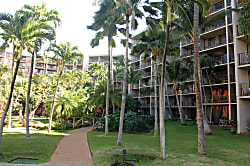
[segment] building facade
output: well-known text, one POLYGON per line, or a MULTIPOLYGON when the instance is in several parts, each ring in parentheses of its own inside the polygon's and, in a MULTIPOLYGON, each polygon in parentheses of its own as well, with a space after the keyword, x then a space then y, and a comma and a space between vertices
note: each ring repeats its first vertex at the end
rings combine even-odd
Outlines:
MULTIPOLYGON (((208 120, 212 124, 218 124, 221 119, 228 119, 237 121, 238 133, 249 132, 250 130, 250 62, 249 43, 245 40, 245 36, 240 34, 239 29, 238 20, 240 16, 238 12, 232 11, 222 18, 217 20, 200 35, 200 55, 205 54, 215 61, 213 68, 202 67, 202 79, 203 103, 208 120)), ((153 62, 151 57, 145 60, 142 58, 143 54, 139 57, 130 57, 132 66, 135 71, 144 70, 144 76, 138 83, 133 85, 132 89, 132 93, 135 98, 139 99, 142 105, 141 109, 152 115, 154 114, 154 93, 149 89, 153 87, 153 62), (142 93, 145 88, 148 88, 147 93, 142 93)), ((196 115, 196 103, 194 87, 194 81, 191 76, 186 82, 185 88, 180 95, 182 109, 187 119, 195 119, 196 115)), ((178 109, 175 95, 172 83, 165 84, 165 99, 166 119, 171 118, 171 117, 168 113, 170 108, 173 115, 178 115, 178 109)), ((241 8, 240 4, 243 0, 212 0, 212 9, 210 13, 207 17, 211 17, 230 8, 241 8)), ((189 61, 193 55, 193 42, 189 39, 180 42, 180 57, 184 60, 189 61)))

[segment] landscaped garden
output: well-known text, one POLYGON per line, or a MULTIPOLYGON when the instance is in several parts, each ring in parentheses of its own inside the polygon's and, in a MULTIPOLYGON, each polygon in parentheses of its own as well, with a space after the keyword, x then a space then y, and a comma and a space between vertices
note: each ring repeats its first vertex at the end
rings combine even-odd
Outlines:
POLYGON ((179 121, 166 121, 166 160, 160 160, 160 143, 159 138, 153 136, 153 129, 150 133, 144 134, 123 134, 123 146, 119 147, 115 144, 117 140, 117 133, 113 132, 109 133, 109 136, 104 136, 104 132, 96 131, 92 131, 88 133, 88 138, 90 149, 92 153, 92 157, 95 165, 99 166, 110 165, 116 161, 123 162, 123 158, 130 161, 139 159, 139 163, 134 161, 135 165, 142 166, 146 165, 150 166, 181 165, 225 165, 223 166, 236 165, 247 166, 250 162, 250 135, 240 134, 242 135, 231 135, 230 128, 226 128, 217 126, 212 126, 213 135, 206 135, 206 145, 207 155, 202 156, 197 154, 197 126, 190 121, 187 126, 181 126, 179 121), (126 154, 123 156, 123 149, 126 148, 126 154))
MULTIPOLYGON (((73 135, 74 141, 69 140, 74 146, 73 151, 79 150, 80 159, 84 158, 82 152, 88 152, 88 142, 91 151, 93 160, 95 165, 110 165, 114 166, 125 165, 156 165, 250 165, 250 135, 247 135, 249 118, 242 119, 241 115, 249 115, 247 106, 240 107, 239 103, 248 105, 249 95, 243 98, 244 102, 239 102, 236 93, 242 89, 237 86, 241 81, 234 77, 237 66, 236 60, 229 57, 237 51, 233 43, 227 42, 239 40, 233 38, 233 34, 238 33, 238 23, 241 36, 242 50, 248 47, 249 33, 248 23, 249 17, 249 3, 240 3, 241 7, 233 9, 233 4, 228 11, 221 0, 217 5, 207 0, 196 1, 166 0, 153 2, 146 0, 93 0, 93 4, 98 6, 98 11, 94 12, 93 23, 86 28, 95 32, 95 36, 90 43, 92 48, 97 47, 102 39, 107 38, 107 48, 105 56, 101 57, 95 55, 93 60, 85 63, 86 58, 77 46, 72 46, 70 42, 62 43, 57 43, 56 29, 63 23, 57 10, 48 10, 44 2, 39 6, 25 5, 12 14, 5 12, 0 12, 0 29, 1 33, 0 56, 0 113, 1 117, 0 128, 0 162, 7 162, 32 163, 43 163, 49 161, 59 142, 68 131, 79 126, 83 127, 91 125, 97 130, 89 132, 87 141, 87 133, 92 127, 72 131, 69 135, 73 135), (135 30, 139 24, 138 18, 144 18, 148 28, 133 38, 129 28, 135 30), (124 49, 115 57, 112 52, 116 45, 115 40, 117 36, 122 36, 120 42, 124 45, 124 49), (215 32, 211 25, 219 18, 225 19, 225 27, 215 32), (239 12, 239 21, 234 20, 230 26, 228 23, 232 17, 232 12, 239 12), (77 141, 81 141, 83 145, 78 147, 77 141), (226 11, 215 13, 215 9, 226 11), (211 32, 204 35, 210 28, 211 32), (30 53, 24 56, 25 51, 30 53), (231 27, 237 27, 237 31, 231 27), (215 48, 219 51, 213 52, 215 48), (219 65, 216 60, 220 61, 219 65)), ((72 146, 68 142, 66 147, 60 149, 64 155, 72 146)), ((91 155, 88 153, 86 161, 92 162, 91 155)), ((250 76, 247 68, 246 78, 250 76)), ((244 83, 249 90, 249 83, 244 83)), ((67 157, 72 158, 72 152, 67 157)))

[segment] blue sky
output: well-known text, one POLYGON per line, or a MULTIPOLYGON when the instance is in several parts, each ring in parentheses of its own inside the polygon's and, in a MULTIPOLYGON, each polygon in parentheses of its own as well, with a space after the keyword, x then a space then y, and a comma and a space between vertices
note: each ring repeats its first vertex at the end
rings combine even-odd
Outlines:
MULTIPOLYGON (((95 35, 95 31, 87 30, 86 26, 92 24, 93 20, 94 12, 98 10, 98 6, 93 6, 93 0, 5 0, 1 2, 0 8, 0 12, 4 12, 14 14, 17 9, 21 8, 24 4, 35 5, 41 5, 44 1, 47 5, 47 9, 50 10, 54 9, 58 11, 62 20, 62 25, 57 30, 57 39, 56 37, 57 42, 65 42, 69 41, 74 46, 78 46, 81 52, 87 55, 107 54, 107 40, 105 39, 100 42, 100 46, 96 47, 93 50, 90 46, 90 41, 95 35)), ((125 54, 125 49, 119 44, 122 37, 123 36, 119 36, 115 38, 118 45, 113 54, 116 55, 125 54)), ((145 25, 144 21, 141 21, 140 26, 137 32, 145 29, 145 25)))

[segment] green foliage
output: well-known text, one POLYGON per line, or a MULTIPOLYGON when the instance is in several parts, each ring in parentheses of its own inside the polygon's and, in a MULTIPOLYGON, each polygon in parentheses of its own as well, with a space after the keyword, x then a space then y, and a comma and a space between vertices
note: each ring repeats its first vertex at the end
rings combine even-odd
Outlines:
POLYGON ((245 35, 245 40, 246 38, 247 43, 250 43, 250 30, 249 26, 250 18, 250 1, 242 3, 241 4, 242 8, 240 10, 241 17, 238 19, 239 27, 240 34, 245 35))
MULTIPOLYGON (((148 131, 152 129, 154 125, 154 117, 147 115, 138 115, 138 114, 134 112, 132 112, 124 114, 124 121, 123 132, 128 133, 149 132, 148 131)), ((109 115, 109 130, 112 131, 118 131, 119 129, 120 115, 118 111, 116 114, 109 115)), ((105 119, 103 117, 102 122, 103 124, 105 120, 105 119)))

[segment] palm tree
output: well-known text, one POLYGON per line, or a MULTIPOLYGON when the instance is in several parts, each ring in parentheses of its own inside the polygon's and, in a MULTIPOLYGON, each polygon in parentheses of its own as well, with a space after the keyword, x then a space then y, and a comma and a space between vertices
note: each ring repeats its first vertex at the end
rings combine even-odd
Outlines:
POLYGON ((0 26, 3 31, 3 32, 0 36, 4 39, 5 43, 8 43, 8 41, 15 41, 14 43, 16 47, 14 55, 17 60, 15 69, 11 83, 11 87, 10 92, 7 103, 5 107, 1 122, 0 129, 0 156, 2 155, 1 150, 2 135, 4 123, 4 120, 6 116, 6 114, 10 106, 16 78, 21 58, 22 52, 25 47, 29 41, 31 41, 36 34, 37 26, 30 24, 31 22, 31 18, 32 18, 30 13, 26 12, 23 13, 19 11, 16 11, 15 15, 8 14, 4 13, 0 13, 0 26))
POLYGON ((135 17, 137 17, 142 18, 143 14, 138 8, 138 6, 140 2, 140 0, 132 0, 134 1, 128 0, 116 0, 116 4, 115 11, 116 15, 119 16, 122 14, 126 19, 126 49, 124 61, 125 66, 124 69, 123 85, 122 94, 122 100, 120 116, 120 120, 119 131, 118 135, 117 146, 122 146, 122 137, 123 123, 125 108, 126 101, 127 87, 127 80, 128 62, 128 50, 129 42, 128 44, 129 36, 129 25, 131 15, 132 17, 132 22, 131 20, 132 26, 132 28, 135 29, 137 25, 137 20, 136 22, 135 17))
POLYGON ((106 109, 105 128, 105 136, 109 136, 108 129, 108 125, 109 105, 109 98, 111 71, 111 63, 112 59, 111 54, 111 40, 115 41, 113 40, 115 39, 111 38, 117 34, 117 29, 118 29, 115 23, 115 21, 116 23, 118 18, 116 17, 112 11, 115 6, 115 2, 112 0, 103 0, 101 4, 100 5, 100 10, 95 13, 94 22, 91 26, 88 26, 88 29, 93 29, 91 30, 99 31, 96 36, 91 42, 91 46, 94 47, 98 45, 99 45, 99 40, 106 36, 108 37, 108 55, 109 59, 108 64, 108 73, 107 86, 106 105, 106 109), (102 31, 98 30, 102 29, 102 31))
POLYGON ((179 82, 181 82, 185 80, 189 74, 188 70, 182 65, 182 61, 179 59, 174 57, 168 62, 167 60, 166 75, 168 80, 173 83, 173 88, 176 94, 176 99, 178 107, 181 123, 182 127, 183 126, 187 125, 185 120, 184 117, 182 109, 180 105, 178 94, 179 86, 180 88, 179 82))
POLYGON ((194 33, 193 31, 194 37, 194 74, 195 86, 197 110, 197 114, 198 132, 198 153, 204 155, 206 154, 205 143, 204 123, 203 118, 202 107, 200 89, 199 72, 200 68, 199 47, 199 40, 200 36, 199 29, 199 6, 195 1, 194 4, 194 33))
POLYGON ((157 60, 162 53, 162 51, 161 51, 164 46, 164 39, 165 33, 161 28, 159 25, 153 24, 147 31, 142 33, 140 39, 139 39, 141 42, 135 46, 133 48, 131 54, 134 55, 139 56, 142 54, 144 54, 144 59, 149 58, 152 52, 152 58, 154 62, 154 101, 155 123, 155 127, 154 136, 158 136, 158 111, 157 106, 158 108, 157 93, 157 60))
POLYGON ((47 11, 46 6, 47 5, 43 3, 41 7, 39 6, 33 6, 25 5, 23 9, 21 9, 21 12, 29 12, 32 16, 33 20, 31 20, 32 24, 36 25, 38 27, 36 31, 36 35, 33 36, 33 39, 30 44, 30 49, 32 53, 31 66, 27 91, 26 100, 26 128, 26 137, 30 137, 29 130, 29 106, 30 100, 31 82, 33 74, 34 67, 35 65, 34 64, 37 53, 41 47, 43 43, 43 40, 48 40, 50 41, 55 39, 55 30, 56 26, 60 23, 60 19, 58 17, 58 12, 53 10, 54 11, 47 11), (50 26, 50 22, 54 23, 55 27, 50 26))
POLYGON ((62 43, 58 45, 56 44, 52 44, 51 48, 49 50, 54 52, 55 55, 54 58, 59 58, 62 63, 62 67, 61 67, 59 75, 57 81, 56 87, 55 89, 53 98, 52 103, 50 114, 49 125, 48 131, 50 134, 51 130, 52 122, 54 106, 56 95, 59 83, 64 70, 64 67, 65 63, 69 62, 76 58, 82 58, 83 54, 79 52, 78 48, 77 46, 71 47, 71 45, 68 41, 66 44, 62 43))

